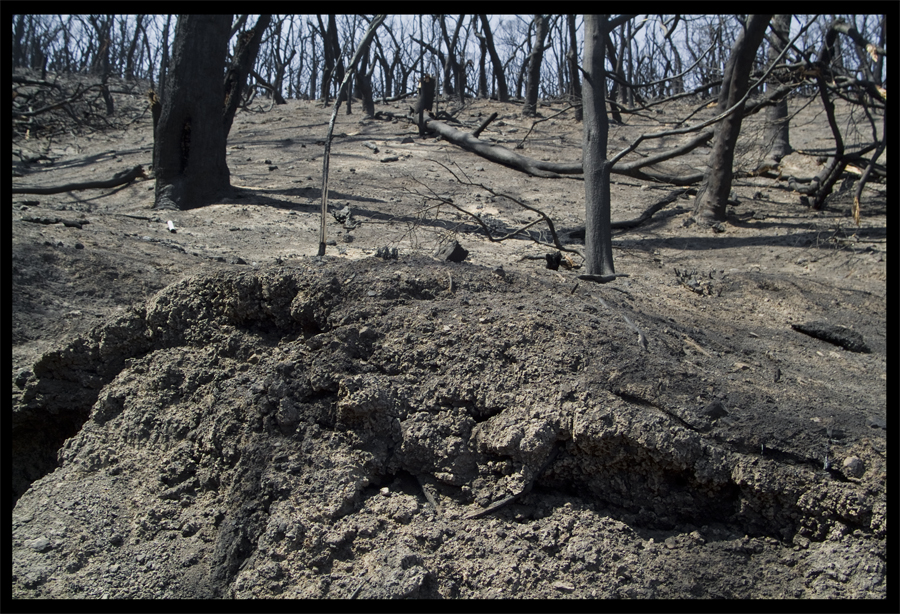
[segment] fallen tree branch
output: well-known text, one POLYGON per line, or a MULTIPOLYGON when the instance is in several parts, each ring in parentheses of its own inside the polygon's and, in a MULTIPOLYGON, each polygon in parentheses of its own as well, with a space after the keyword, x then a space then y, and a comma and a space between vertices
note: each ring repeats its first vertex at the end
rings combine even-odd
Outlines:
MULTIPOLYGON (((457 174, 445 165, 433 159, 425 159, 441 166, 451 174, 460 184, 485 190, 493 195, 508 199, 523 208, 536 213, 539 218, 499 237, 494 236, 491 230, 479 216, 455 204, 451 199, 443 197, 435 193, 430 187, 415 179, 414 180, 424 186, 433 195, 429 198, 449 205, 458 211, 472 218, 482 227, 489 241, 494 242, 500 242, 520 234, 532 227, 542 222, 546 222, 553 241, 552 244, 540 241, 529 235, 535 243, 548 247, 554 247, 558 250, 577 254, 583 258, 583 253, 576 249, 564 247, 561 243, 552 220, 544 212, 521 201, 507 194, 500 193, 482 184, 471 182, 467 176, 465 181, 459 178, 457 174)), ((459 172, 465 176, 463 172, 459 172)))
POLYGON ((111 179, 93 181, 78 183, 71 183, 58 186, 45 187, 41 188, 35 187, 30 188, 24 187, 14 187, 11 193, 18 194, 53 194, 91 189, 97 189, 110 188, 126 184, 139 177, 146 178, 146 174, 141 165, 137 165, 132 169, 115 174, 111 179))
MULTIPOLYGON (((644 223, 652 218, 654 214, 675 201, 684 194, 696 194, 696 188, 683 188, 672 191, 661 200, 647 208, 639 217, 629 220, 611 222, 611 229, 629 229, 634 228, 644 223)), ((585 233, 584 228, 579 228, 568 233, 569 238, 584 239, 585 233)))
MULTIPOLYGON (((425 119, 425 124, 450 142, 481 157, 536 177, 549 178, 561 178, 565 175, 583 174, 582 162, 562 163, 539 161, 524 156, 502 146, 486 143, 465 132, 433 119, 425 119)), ((679 147, 654 157, 652 163, 641 160, 634 163, 612 167, 612 173, 642 180, 680 185, 689 185, 697 183, 704 177, 700 172, 684 176, 672 175, 661 171, 644 169, 644 166, 670 158, 697 147, 708 139, 705 133, 679 147)))
POLYGON ((95 84, 85 88, 83 90, 78 87, 73 95, 66 99, 56 103, 31 111, 23 111, 14 109, 13 114, 19 117, 31 117, 39 115, 64 106, 79 99, 79 98, 92 89, 101 87, 101 84, 95 84))
POLYGON ((519 499, 530 492, 533 488, 535 482, 546 470, 555 459, 559 452, 560 447, 560 442, 556 442, 550 452, 548 457, 539 469, 535 472, 531 478, 519 493, 507 497, 483 509, 464 516, 464 519, 474 519, 482 517, 492 513, 519 499))
POLYGON ((47 225, 51 225, 61 223, 67 227, 72 227, 82 229, 83 225, 91 222, 84 220, 73 220, 56 217, 42 216, 24 216, 20 219, 25 222, 47 225))
POLYGON ((473 131, 472 134, 473 137, 478 138, 483 130, 498 116, 498 112, 494 112, 473 131))
POLYGON ((433 130, 452 143, 466 150, 492 161, 524 172, 533 176, 548 178, 560 178, 562 174, 582 172, 580 163, 574 164, 560 164, 556 169, 553 164, 541 163, 516 153, 502 146, 489 144, 474 137, 470 134, 456 129, 442 122, 427 118, 423 120, 427 127, 433 130))

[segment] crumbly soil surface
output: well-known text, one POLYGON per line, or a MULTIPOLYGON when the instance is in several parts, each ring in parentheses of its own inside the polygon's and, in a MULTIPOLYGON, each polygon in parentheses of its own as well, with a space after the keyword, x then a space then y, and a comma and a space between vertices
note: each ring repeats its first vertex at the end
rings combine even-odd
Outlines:
MULTIPOLYGON (((851 219, 852 179, 818 212, 802 207, 786 177, 812 177, 829 142, 829 128, 816 100, 797 98, 783 178, 747 176, 765 156, 761 115, 745 119, 729 216, 722 233, 689 222, 693 201, 687 193, 638 227, 612 234, 617 281, 601 285, 577 279, 580 268, 545 268, 546 225, 532 226, 530 235, 491 243, 474 219, 430 196, 437 194, 503 233, 536 220, 502 193, 548 213, 567 246, 585 218, 580 178, 541 179, 489 162, 399 120, 363 119, 358 103, 337 117, 329 183, 329 209, 351 209, 350 222, 327 219, 328 255, 317 260, 324 141, 331 110, 308 100, 238 112, 227 146, 233 193, 215 204, 180 212, 154 210, 152 179, 109 190, 14 196, 11 215, 13 291, 13 438, 12 591, 15 598, 305 597, 734 598, 884 598, 886 594, 886 186, 875 182, 862 191, 860 227, 851 219), (444 262, 431 255, 454 239, 470 252, 463 263, 444 262), (843 346, 795 330, 811 324, 857 343, 843 346), (397 259, 375 257, 378 248, 397 248, 397 259), (475 185, 462 186, 438 161, 475 185)), ((151 160, 152 128, 137 85, 120 84, 116 115, 102 128, 64 119, 13 137, 13 186, 44 186, 101 179, 151 160)), ((517 152, 533 158, 566 162, 580 158, 581 126, 553 103, 517 152)), ((513 149, 533 126, 517 105, 472 100, 455 115, 469 131, 494 111, 500 115, 481 136, 513 149)), ((613 174, 613 221, 634 219, 674 189, 613 174)), ((691 112, 689 105, 669 105, 610 126, 610 152, 691 112)), ((848 149, 871 138, 864 115, 839 106, 848 149)), ((706 167, 706 147, 664 169, 685 174, 706 167)), ((680 143, 672 137, 642 150, 649 155, 680 143)), ((409 105, 395 102, 375 109, 402 115, 409 105)))

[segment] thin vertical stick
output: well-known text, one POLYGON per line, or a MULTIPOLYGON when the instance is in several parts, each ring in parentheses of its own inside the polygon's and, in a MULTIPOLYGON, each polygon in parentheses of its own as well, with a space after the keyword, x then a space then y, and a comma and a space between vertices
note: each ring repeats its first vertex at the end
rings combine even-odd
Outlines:
POLYGON ((323 165, 323 176, 322 199, 318 256, 324 256, 326 251, 325 238, 329 170, 330 152, 336 118, 344 92, 347 90, 347 85, 360 59, 368 47, 378 26, 384 21, 386 15, 378 15, 370 24, 352 59, 346 72, 337 97, 329 124, 325 145, 325 151, 323 165))

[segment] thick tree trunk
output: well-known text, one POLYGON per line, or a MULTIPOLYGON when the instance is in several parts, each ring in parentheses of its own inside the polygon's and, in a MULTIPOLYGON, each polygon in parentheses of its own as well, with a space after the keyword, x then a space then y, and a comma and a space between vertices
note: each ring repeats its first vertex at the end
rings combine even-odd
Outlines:
POLYGON ((223 128, 224 97, 222 76, 231 24, 231 15, 183 15, 178 18, 173 46, 173 59, 155 138, 156 208, 188 209, 209 204, 228 190, 230 186, 226 155, 226 134, 223 128))
POLYGON ((499 102, 509 102, 509 96, 507 84, 503 70, 503 65, 495 48, 489 22, 486 15, 479 15, 482 25, 487 49, 492 61, 494 77, 497 79, 497 90, 499 102))
POLYGON ((584 69, 585 79, 582 96, 584 113, 583 162, 585 189, 585 245, 586 273, 591 276, 598 276, 598 280, 612 280, 615 275, 611 245, 611 211, 610 178, 611 164, 607 158, 607 152, 609 124, 605 106, 605 40, 608 30, 608 15, 585 15, 584 69))
MULTIPOLYGON (((792 149, 790 143, 787 96, 766 110, 766 142, 771 143, 766 158, 766 164, 778 164, 782 158, 791 153, 792 149)), ((791 15, 775 15, 772 20, 772 30, 771 43, 768 50, 768 62, 773 62, 784 49, 789 41, 791 15)), ((782 84, 773 72, 773 76, 769 82, 769 88, 775 88, 782 84)))
MULTIPOLYGON (((710 225, 726 220, 726 205, 732 187, 734 151, 737 139, 739 135, 743 116, 742 105, 718 124, 712 150, 709 158, 707 175, 696 199, 694 217, 700 222, 710 225)), ((748 17, 745 30, 738 36, 725 69, 723 82, 718 101, 718 108, 723 111, 735 106, 744 96, 747 91, 750 71, 757 51, 772 15, 752 15, 748 17)))
POLYGON ((526 96, 526 100, 523 111, 523 115, 527 117, 532 117, 536 115, 540 81, 540 72, 543 56, 545 42, 548 30, 548 26, 549 16, 539 15, 535 15, 536 40, 529 57, 527 77, 526 96))

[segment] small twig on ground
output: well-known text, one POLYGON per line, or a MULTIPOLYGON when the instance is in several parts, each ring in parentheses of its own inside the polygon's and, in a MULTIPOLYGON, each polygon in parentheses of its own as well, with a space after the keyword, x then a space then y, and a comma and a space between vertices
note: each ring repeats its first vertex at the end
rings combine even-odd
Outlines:
POLYGON ((416 478, 426 498, 438 514, 440 514, 440 509, 436 501, 431 493, 430 493, 427 488, 420 475, 416 475, 416 478))
POLYGON ((473 219, 482 227, 489 241, 494 242, 500 242, 520 234, 532 227, 542 222, 546 222, 553 240, 552 244, 540 241, 529 235, 530 239, 536 243, 548 247, 553 247, 564 252, 575 253, 583 257, 582 252, 577 249, 564 247, 559 240, 555 227, 551 219, 544 212, 521 201, 507 194, 498 192, 482 184, 470 181, 463 171, 459 169, 460 173, 466 180, 461 179, 455 172, 439 161, 432 159, 425 159, 439 165, 449 172, 462 185, 480 188, 495 196, 505 198, 532 212, 536 213, 539 218, 511 232, 499 237, 494 236, 491 230, 479 216, 455 204, 451 199, 443 197, 434 192, 429 186, 414 178, 412 179, 428 190, 431 194, 429 198, 446 204, 473 219))
MULTIPOLYGON (((628 327, 638 334, 638 343, 644 352, 648 350, 648 341, 646 336, 640 328, 624 313, 620 313, 625 322, 628 327)), ((603 307, 611 311, 615 311, 603 298, 598 296, 597 298, 603 307)))
POLYGON ((554 445, 546 460, 538 470, 519 493, 509 496, 483 509, 464 516, 464 519, 474 519, 479 518, 494 512, 529 493, 532 489, 535 482, 546 470, 555 459, 559 452, 561 446, 558 440, 554 445))
POLYGON ((349 597, 349 599, 354 599, 357 597, 365 583, 365 579, 363 579, 360 583, 354 590, 349 597))
POLYGON ((524 144, 527 139, 533 131, 537 124, 542 122, 547 121, 560 115, 575 107, 575 105, 570 105, 554 114, 547 117, 538 119, 533 122, 531 127, 524 137, 520 143, 515 146, 515 149, 524 149, 524 144))

